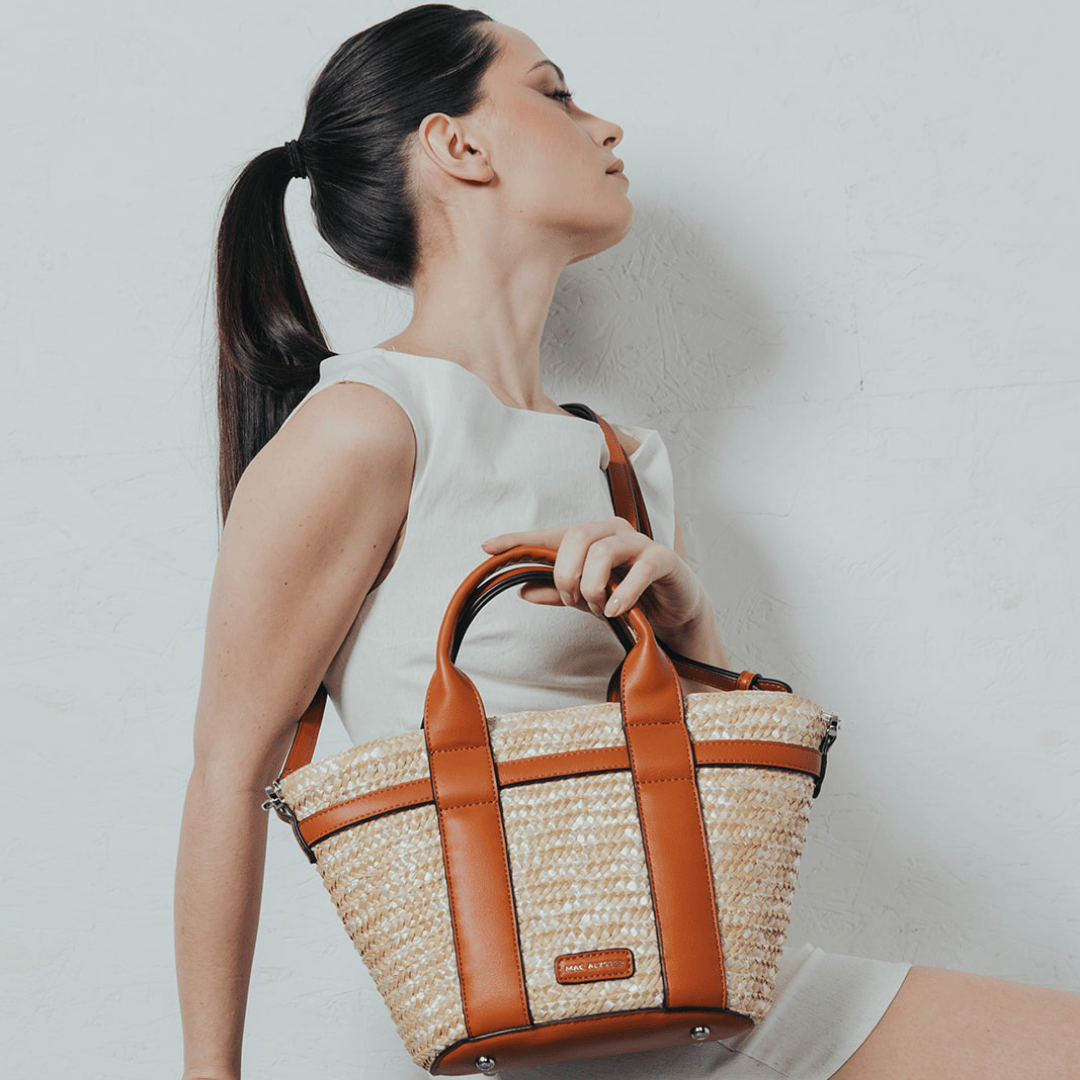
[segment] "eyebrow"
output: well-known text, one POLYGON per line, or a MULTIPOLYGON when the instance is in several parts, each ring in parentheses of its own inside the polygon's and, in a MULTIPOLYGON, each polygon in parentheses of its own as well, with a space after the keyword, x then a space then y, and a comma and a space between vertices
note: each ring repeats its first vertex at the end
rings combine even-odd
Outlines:
POLYGON ((546 59, 540 61, 531 68, 530 72, 542 66, 547 65, 553 68, 561 81, 565 84, 566 80, 565 76, 561 68, 552 61, 546 59))

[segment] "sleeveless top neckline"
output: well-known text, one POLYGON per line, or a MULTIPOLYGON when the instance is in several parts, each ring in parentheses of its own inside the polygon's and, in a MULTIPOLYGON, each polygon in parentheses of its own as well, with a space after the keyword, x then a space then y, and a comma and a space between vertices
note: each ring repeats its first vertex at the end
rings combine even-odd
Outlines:
POLYGON ((490 396, 497 405, 505 409, 538 417, 552 417, 562 420, 581 420, 581 418, 569 413, 555 413, 509 405, 501 400, 482 377, 460 363, 445 358, 374 347, 368 352, 377 352, 387 357, 400 356, 424 362, 433 361, 437 364, 449 365, 462 373, 471 382, 475 384, 478 392, 483 392, 490 396))

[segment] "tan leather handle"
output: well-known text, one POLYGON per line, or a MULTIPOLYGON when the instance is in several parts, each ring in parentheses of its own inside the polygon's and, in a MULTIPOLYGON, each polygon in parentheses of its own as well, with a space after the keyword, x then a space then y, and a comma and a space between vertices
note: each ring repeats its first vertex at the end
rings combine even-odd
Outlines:
MULTIPOLYGON (((474 744, 488 737, 485 714, 476 689, 466 675, 457 668, 452 659, 459 622, 475 597, 482 594, 487 586, 506 576, 499 572, 508 565, 553 567, 557 554, 556 549, 540 546, 520 545, 486 560, 472 571, 454 593, 443 618, 436 644, 436 669, 428 688, 424 721, 429 746, 445 749, 474 744)), ((678 680, 673 668, 658 645, 648 620, 635 605, 623 616, 633 629, 636 641, 623 665, 625 671, 631 673, 635 685, 658 686, 667 682, 679 693, 678 680)))

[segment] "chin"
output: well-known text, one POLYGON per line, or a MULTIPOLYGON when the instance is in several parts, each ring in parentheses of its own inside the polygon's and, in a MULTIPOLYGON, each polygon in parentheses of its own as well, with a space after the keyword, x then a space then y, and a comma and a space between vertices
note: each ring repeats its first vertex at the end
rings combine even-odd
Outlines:
POLYGON ((569 265, 594 256, 615 246, 625 238, 631 230, 634 216, 632 204, 626 199, 626 212, 618 222, 612 222, 609 227, 602 232, 598 231, 583 239, 588 248, 569 260, 569 265))

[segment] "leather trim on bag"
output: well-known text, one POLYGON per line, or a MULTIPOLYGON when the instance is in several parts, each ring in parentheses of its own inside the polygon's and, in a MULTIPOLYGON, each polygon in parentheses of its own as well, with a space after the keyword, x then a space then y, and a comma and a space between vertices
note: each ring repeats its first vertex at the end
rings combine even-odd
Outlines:
POLYGON ((287 775, 311 761, 319 734, 327 697, 326 687, 320 685, 311 702, 299 720, 290 749, 278 778, 279 781, 287 775))
MULTIPOLYGON (((429 777, 418 780, 410 780, 345 800, 309 815, 300 822, 300 834, 310 846, 347 828, 379 818, 385 814, 431 805, 434 800, 429 777)), ((770 742, 763 739, 707 739, 693 744, 694 763, 699 769, 752 767, 804 773, 815 780, 821 774, 822 752, 792 743, 770 742)), ((621 772, 631 768, 625 746, 609 746, 590 750, 574 750, 497 762, 499 788, 545 783, 604 772, 621 772)))
POLYGON ((433 1075, 468 1075, 477 1073, 476 1058, 483 1055, 494 1059, 497 1070, 552 1064, 557 1062, 608 1056, 680 1045, 701 1045, 690 1039, 690 1029, 707 1026, 710 1030, 706 1042, 728 1039, 750 1030, 754 1025, 749 1018, 727 1009, 688 1008, 684 1009, 649 1009, 576 1018, 540 1024, 530 1028, 506 1031, 479 1038, 463 1040, 449 1047, 440 1054, 430 1068, 433 1075))
POLYGON ((433 794, 437 811, 464 1018, 470 1036, 531 1023, 518 937, 517 920, 495 771, 483 704, 471 680, 453 665, 448 655, 456 617, 490 567, 491 559, 462 582, 450 602, 439 631, 435 670, 425 698, 424 727, 433 794))
MULTIPOLYGON (((430 778, 421 778, 360 795, 311 814, 299 822, 300 832, 306 843, 313 845, 349 827, 392 813, 428 805, 434 802, 430 778)), ((794 744, 757 740, 721 740, 700 740, 693 745, 696 767, 757 767, 799 772, 816 779, 821 771, 822 755, 820 751, 794 744)), ((605 772, 629 770, 629 756, 624 746, 564 752, 496 763, 499 788, 546 782, 605 772)))
POLYGON ((623 665, 621 680, 621 707, 653 900, 665 987, 665 1006, 697 1006, 726 1008, 726 977, 706 833, 696 783, 695 763, 677 673, 650 633, 643 615, 634 607, 628 613, 639 639, 623 665))

